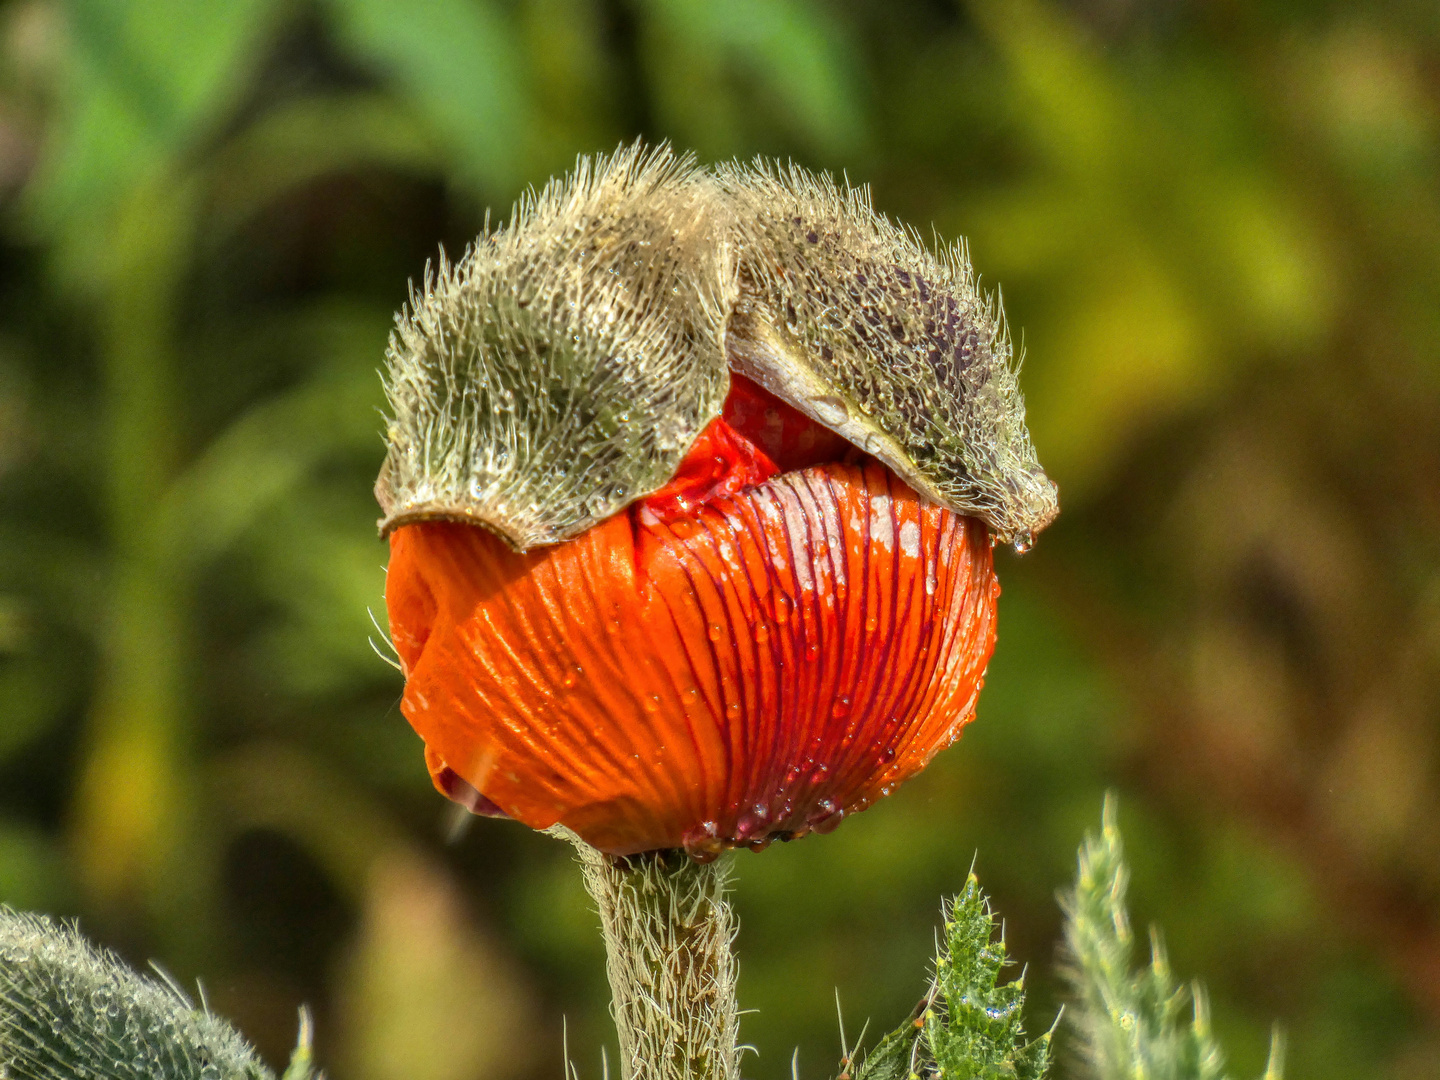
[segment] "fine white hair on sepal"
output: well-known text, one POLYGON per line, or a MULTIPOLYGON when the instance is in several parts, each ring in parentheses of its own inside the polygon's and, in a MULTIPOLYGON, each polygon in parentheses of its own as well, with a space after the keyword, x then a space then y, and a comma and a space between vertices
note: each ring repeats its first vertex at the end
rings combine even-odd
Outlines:
MULTIPOLYGON (((91 946, 71 927, 0 905, 0 1076, 58 1080, 86 1077, 96 1080, 274 1080, 274 1075, 235 1030, 206 1010, 200 1010, 171 982, 158 982, 137 974, 112 954, 91 946)), ((286 1073, 298 1080, 310 1076, 307 1068, 286 1073)))
POLYGON ((712 232, 713 182, 687 157, 635 144, 608 157, 582 158, 573 174, 521 199, 506 226, 480 237, 457 264, 442 260, 397 319, 388 354, 389 451, 376 491, 385 515, 382 531, 416 520, 449 519, 484 525, 521 550, 570 538, 668 482, 701 429, 719 413, 730 383, 722 348, 723 321, 734 300, 733 260, 712 232))
POLYGON ((1055 486, 1040 469, 1028 432, 1008 331, 999 301, 979 291, 964 242, 931 251, 914 231, 874 211, 867 188, 836 184, 831 177, 758 160, 751 165, 727 164, 713 170, 730 208, 739 259, 740 296, 727 330, 729 364, 892 468, 917 491, 942 505, 985 521, 996 538, 1024 549, 1059 511, 1055 486))
POLYGON ((381 532, 415 521, 442 519, 485 525, 519 550, 570 539, 667 483, 703 428, 721 413, 732 370, 747 376, 884 463, 926 498, 984 521, 997 539, 1025 548, 1058 511, 1056 488, 1036 463, 1001 306, 979 290, 963 243, 930 250, 915 232, 874 211, 867 192, 793 166, 725 164, 706 171, 664 146, 649 151, 637 143, 608 157, 582 158, 573 173, 520 200, 506 226, 481 236, 458 263, 440 262, 398 317, 388 354, 389 451, 375 490, 385 514, 381 532))

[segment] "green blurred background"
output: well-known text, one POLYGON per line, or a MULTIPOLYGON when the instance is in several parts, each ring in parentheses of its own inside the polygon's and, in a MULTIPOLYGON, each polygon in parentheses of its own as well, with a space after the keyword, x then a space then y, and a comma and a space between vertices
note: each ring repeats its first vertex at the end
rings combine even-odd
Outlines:
POLYGON ((1162 921, 1179 975, 1204 974, 1237 1071, 1258 1074, 1272 1017, 1289 1030, 1292 1078, 1435 1078, 1440 1072, 1440 10, 1433 1, 975 0, 7 0, 0 13, 0 901, 69 916, 136 963, 153 957, 234 1019, 273 1062, 284 1059, 301 1001, 317 1009, 320 1058, 336 1080, 537 1080, 561 1076, 562 1030, 583 1076, 597 1077, 608 1030, 600 938, 566 849, 511 822, 456 827, 397 708, 400 678, 373 653, 386 557, 369 488, 382 454, 379 366, 392 313, 441 244, 453 255, 527 186, 636 135, 694 149, 703 161, 767 153, 871 183, 878 207, 924 229, 966 238, 985 283, 1003 283, 1041 459, 1060 483, 1065 513, 1028 556, 1002 556, 1001 637, 975 726, 922 777, 835 834, 738 857, 747 1076, 765 1080, 833 1074, 837 986, 850 1032, 893 1026, 920 995, 941 893, 958 889, 973 858, 1031 972, 1033 1027, 1054 1016, 1058 889, 1107 786, 1120 790, 1138 922, 1162 921))

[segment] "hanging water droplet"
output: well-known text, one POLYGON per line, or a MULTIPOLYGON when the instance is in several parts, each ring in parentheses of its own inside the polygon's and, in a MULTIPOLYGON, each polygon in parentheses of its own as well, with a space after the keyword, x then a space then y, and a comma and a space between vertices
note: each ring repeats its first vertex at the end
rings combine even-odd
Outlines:
POLYGON ((682 845, 693 860, 703 863, 712 861, 722 851, 724 846, 718 838, 718 828, 715 821, 707 820, 685 832, 682 836, 682 845))
MULTIPOLYGON (((810 824, 814 831, 822 835, 832 832, 843 820, 846 812, 842 809, 836 808, 829 812, 812 818, 810 824)), ((833 800, 825 800, 821 805, 835 806, 833 800)))
POLYGON ((736 824, 736 836, 743 841, 747 840, 759 833, 764 829, 768 821, 769 815, 768 809, 764 804, 756 803, 746 812, 740 815, 736 824))

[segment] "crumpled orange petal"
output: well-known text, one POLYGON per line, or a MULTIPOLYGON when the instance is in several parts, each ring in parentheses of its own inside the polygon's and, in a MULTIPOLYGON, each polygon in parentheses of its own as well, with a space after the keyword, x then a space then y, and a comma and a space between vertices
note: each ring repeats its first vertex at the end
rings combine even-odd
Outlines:
POLYGON ((970 720, 995 637, 996 580, 984 524, 925 502, 879 463, 861 465, 826 464, 778 475, 667 523, 639 504, 564 544, 517 554, 482 528, 447 522, 409 524, 393 532, 386 594, 394 642, 408 677, 401 710, 427 744, 427 761, 439 789, 480 809, 497 809, 537 829, 561 822, 600 849, 619 855, 680 846, 703 858, 733 844, 755 845, 832 827, 920 770, 970 720))

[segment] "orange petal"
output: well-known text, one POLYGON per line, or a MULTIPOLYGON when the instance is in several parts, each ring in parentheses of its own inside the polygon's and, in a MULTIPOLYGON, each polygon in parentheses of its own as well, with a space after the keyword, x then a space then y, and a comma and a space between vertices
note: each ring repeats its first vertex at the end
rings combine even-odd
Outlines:
POLYGON ((457 776, 500 810, 538 829, 560 821, 603 850, 618 854, 684 846, 700 857, 737 842, 753 846, 833 826, 921 769, 969 721, 994 640, 995 581, 985 526, 924 501, 882 466, 870 465, 828 464, 778 476, 667 523, 637 505, 565 544, 518 554, 481 528, 452 523, 418 523, 395 530, 386 594, 395 642, 408 678, 401 709, 423 739, 436 785, 454 796, 457 776))

